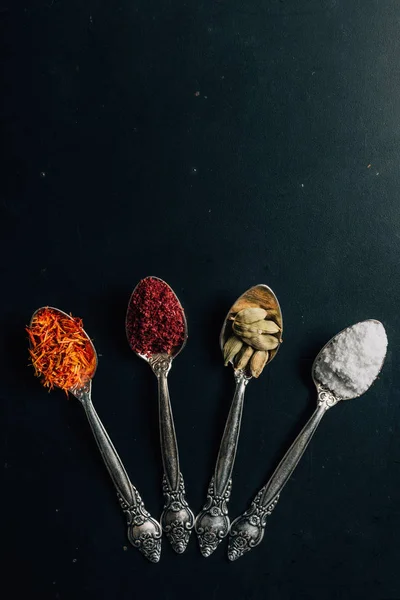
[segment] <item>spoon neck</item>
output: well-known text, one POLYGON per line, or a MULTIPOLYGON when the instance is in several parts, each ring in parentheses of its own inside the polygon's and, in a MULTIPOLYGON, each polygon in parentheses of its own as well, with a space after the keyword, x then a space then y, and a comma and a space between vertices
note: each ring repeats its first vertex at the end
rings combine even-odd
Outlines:
POLYGON ((230 410, 227 419, 217 459, 214 476, 214 485, 215 495, 222 497, 230 486, 232 472, 235 460, 239 437, 243 410, 245 391, 247 385, 251 378, 247 377, 243 371, 235 371, 235 380, 236 384, 235 391, 230 410))
POLYGON ((161 452, 165 478, 166 488, 171 492, 178 492, 180 484, 180 474, 179 455, 176 435, 167 379, 172 363, 172 357, 167 354, 158 354, 153 356, 149 359, 149 363, 158 380, 159 423, 161 452))
POLYGON ((244 370, 236 370, 235 368, 234 372, 234 376, 236 385, 236 393, 244 393, 244 388, 245 388, 252 377, 246 375, 244 370))
POLYGON ((83 404, 87 404, 91 402, 92 379, 90 379, 82 385, 69 389, 70 393, 74 396, 83 404))
POLYGON ((317 409, 325 410, 325 411, 336 405, 340 400, 340 398, 336 397, 333 393, 326 388, 319 384, 318 383, 317 390, 318 390, 317 409))
POLYGON ((167 377, 170 370, 172 366, 172 356, 166 353, 156 354, 152 355, 149 359, 149 363, 154 373, 158 379, 167 377))
POLYGON ((124 510, 137 505, 141 500, 136 490, 132 485, 122 462, 111 440, 92 403, 89 389, 88 393, 81 392, 80 400, 84 409, 90 426, 104 462, 115 486, 122 506, 124 510))
POLYGON ((254 502, 266 508, 271 507, 272 511, 274 501, 278 499, 283 488, 290 478, 304 453, 324 415, 330 407, 325 400, 320 402, 319 399, 317 406, 310 418, 284 456, 268 482, 255 498, 254 502))

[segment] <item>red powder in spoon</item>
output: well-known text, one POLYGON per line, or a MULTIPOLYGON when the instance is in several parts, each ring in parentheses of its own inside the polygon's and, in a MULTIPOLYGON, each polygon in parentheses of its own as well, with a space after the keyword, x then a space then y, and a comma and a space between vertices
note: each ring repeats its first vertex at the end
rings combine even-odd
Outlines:
POLYGON ((161 353, 170 354, 183 343, 185 335, 185 322, 183 310, 176 296, 169 286, 161 280, 152 277, 148 277, 140 281, 132 295, 129 304, 126 319, 126 331, 131 348, 136 352, 148 357, 154 354, 161 353))

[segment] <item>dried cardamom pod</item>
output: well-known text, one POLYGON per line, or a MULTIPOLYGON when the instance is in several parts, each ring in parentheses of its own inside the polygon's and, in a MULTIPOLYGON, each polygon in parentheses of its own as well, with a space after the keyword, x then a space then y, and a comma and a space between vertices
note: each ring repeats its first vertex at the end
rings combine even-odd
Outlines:
POLYGON ((266 310, 261 308, 255 307, 254 308, 250 307, 239 311, 235 317, 235 322, 238 324, 248 324, 256 322, 266 318, 267 314, 266 310))
POLYGON ((237 355, 236 358, 235 365, 236 363, 236 369, 241 370, 243 370, 247 365, 254 351, 252 347, 245 344, 244 344, 242 348, 237 355))
POLYGON ((258 333, 268 333, 272 334, 280 332, 280 328, 274 321, 270 320, 262 320, 260 321, 255 323, 250 326, 258 330, 258 333))
POLYGON ((224 363, 226 367, 230 361, 232 361, 237 354, 241 349, 244 343, 237 337, 233 334, 225 343, 223 349, 224 363))
POLYGON ((257 350, 272 350, 276 348, 279 343, 278 339, 274 336, 269 334, 255 334, 250 338, 246 338, 246 342, 250 345, 257 350))
POLYGON ((279 326, 273 321, 269 320, 261 320, 251 324, 238 324, 234 321, 233 328, 234 332, 238 335, 244 337, 249 337, 249 334, 260 334, 269 333, 271 334, 278 333, 280 330, 279 326))
POLYGON ((255 351, 250 360, 250 372, 253 377, 258 378, 266 364, 268 360, 269 356, 269 351, 264 351, 259 350, 255 351))
POLYGON ((235 334, 240 337, 244 338, 248 338, 253 336, 258 331, 251 331, 250 329, 250 325, 240 325, 235 322, 234 322, 232 327, 235 334))

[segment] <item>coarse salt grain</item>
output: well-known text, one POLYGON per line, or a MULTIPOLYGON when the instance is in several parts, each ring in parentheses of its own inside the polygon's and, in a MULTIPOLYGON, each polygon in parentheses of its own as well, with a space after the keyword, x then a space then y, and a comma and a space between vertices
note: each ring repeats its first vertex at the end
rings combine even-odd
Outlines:
POLYGON ((373 320, 368 320, 356 324, 346 329, 333 338, 317 357, 314 370, 316 380, 331 391, 341 399, 349 399, 360 395, 367 391, 379 373, 386 354, 387 344, 387 337, 384 327, 380 322, 373 320))

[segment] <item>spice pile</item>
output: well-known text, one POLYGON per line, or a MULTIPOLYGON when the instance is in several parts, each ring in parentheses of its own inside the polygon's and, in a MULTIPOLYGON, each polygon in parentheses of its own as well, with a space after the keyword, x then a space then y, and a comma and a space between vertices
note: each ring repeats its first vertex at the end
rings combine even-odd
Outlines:
POLYGON ((85 384, 93 376, 96 369, 96 358, 94 349, 83 328, 81 319, 68 316, 57 310, 45 306, 34 314, 30 326, 26 328, 29 336, 30 344, 29 352, 36 376, 40 377, 44 386, 50 388, 59 387, 68 393, 69 390, 85 384))
POLYGON ((335 337, 319 354, 315 366, 315 375, 317 380, 342 399, 349 399, 362 394, 370 387, 382 367, 382 361, 386 354, 387 340, 385 329, 381 323, 373 320, 366 320, 346 329, 335 337))
POLYGON ((280 336, 281 330, 278 324, 274 320, 268 319, 268 311, 264 309, 256 307, 250 307, 239 311, 233 319, 232 329, 233 335, 225 342, 223 350, 224 356, 225 366, 232 361, 236 369, 240 370, 249 369, 252 376, 257 378, 261 373, 269 358, 270 351, 276 349, 281 341, 280 336))
POLYGON ((155 354, 163 353, 170 354, 184 342, 186 327, 184 313, 179 301, 170 287, 162 280, 152 277, 147 277, 139 282, 132 295, 129 304, 126 319, 126 329, 129 343, 132 349, 139 354, 149 357, 155 354))

